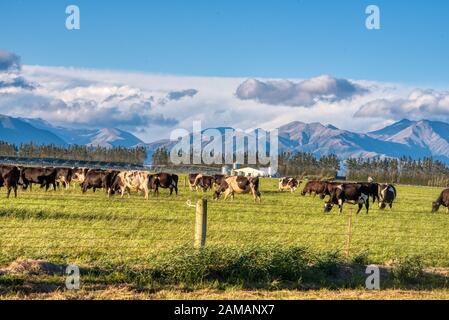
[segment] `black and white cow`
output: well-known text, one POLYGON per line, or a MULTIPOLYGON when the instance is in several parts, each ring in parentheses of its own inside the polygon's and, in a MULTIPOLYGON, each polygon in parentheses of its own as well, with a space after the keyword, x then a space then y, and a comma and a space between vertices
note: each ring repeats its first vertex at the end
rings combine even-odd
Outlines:
POLYGON ((358 208, 357 215, 361 210, 365 204, 367 215, 369 212, 369 196, 370 192, 369 188, 365 185, 361 184, 348 183, 344 183, 334 188, 329 201, 325 203, 324 208, 324 212, 330 212, 334 205, 338 205, 340 214, 342 212, 344 203, 358 204, 358 208))
POLYGON ((390 208, 391 210, 393 206, 393 203, 395 200, 397 196, 397 191, 395 187, 393 185, 389 184, 382 184, 380 185, 379 186, 379 196, 378 194, 379 207, 381 210, 385 209, 388 204, 390 208))

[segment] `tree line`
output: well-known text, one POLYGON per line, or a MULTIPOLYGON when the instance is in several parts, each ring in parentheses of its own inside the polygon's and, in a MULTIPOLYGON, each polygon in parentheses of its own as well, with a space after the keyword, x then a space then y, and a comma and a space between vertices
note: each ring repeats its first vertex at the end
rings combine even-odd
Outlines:
POLYGON ((96 146, 72 145, 64 147, 53 145, 38 145, 31 143, 18 145, 19 146, 2 141, 0 141, 0 156, 7 157, 13 157, 37 159, 53 159, 64 160, 87 161, 98 162, 121 163, 136 165, 143 165, 147 155, 146 147, 139 146, 133 148, 117 147, 108 148, 96 146))
POLYGON ((442 162, 431 158, 418 159, 418 160, 407 157, 402 157, 399 159, 393 159, 389 158, 359 159, 352 158, 346 160, 347 174, 347 178, 351 180, 366 180, 369 176, 373 177, 376 181, 395 183, 419 185, 442 187, 449 187, 449 167, 442 162))

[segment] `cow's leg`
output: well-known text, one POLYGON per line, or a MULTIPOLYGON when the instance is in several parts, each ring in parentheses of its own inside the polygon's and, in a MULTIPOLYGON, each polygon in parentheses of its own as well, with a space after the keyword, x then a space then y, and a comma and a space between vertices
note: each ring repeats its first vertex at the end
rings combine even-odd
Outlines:
POLYGON ((16 183, 14 186, 14 195, 16 199, 17 197, 17 193, 18 187, 16 183))
POLYGON ((393 206, 393 202, 389 203, 390 210, 392 210, 393 206))
POLYGON ((358 203, 358 210, 356 214, 359 214, 363 207, 363 204, 362 203, 358 203))
POLYGON ((144 189, 145 200, 148 200, 149 198, 149 190, 147 186, 145 186, 144 189))
POLYGON ((229 189, 227 189, 224 194, 224 201, 226 201, 226 200, 230 194, 231 193, 229 189))
POLYGON ((368 198, 365 203, 366 210, 366 214, 370 213, 369 212, 369 208, 370 206, 369 202, 370 204, 369 198, 368 198))
POLYGON ((11 197, 10 196, 11 191, 11 187, 9 183, 7 182, 5 185, 7 192, 7 198, 11 197))

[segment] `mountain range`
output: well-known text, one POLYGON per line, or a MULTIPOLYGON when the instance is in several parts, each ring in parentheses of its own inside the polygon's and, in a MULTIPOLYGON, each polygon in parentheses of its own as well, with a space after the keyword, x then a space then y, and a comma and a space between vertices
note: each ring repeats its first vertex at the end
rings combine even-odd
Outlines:
MULTIPOLYGON (((431 156, 436 159, 449 164, 449 123, 425 120, 413 121, 404 119, 380 130, 366 133, 357 133, 337 128, 331 125, 323 125, 319 123, 305 123, 297 121, 289 123, 279 128, 279 152, 309 152, 318 157, 332 153, 343 159, 350 157, 362 157, 366 158, 379 157, 391 157, 395 158, 405 156, 416 159, 431 156)), ((38 144, 52 144, 63 146, 74 144, 108 147, 131 147, 139 145, 145 145, 148 151, 148 162, 150 162, 153 153, 160 147, 165 147, 169 149, 174 146, 176 142, 166 139, 150 143, 145 143, 131 133, 115 128, 85 129, 66 128, 53 125, 41 119, 35 119, 17 118, 0 115, 0 140, 16 144, 32 142, 38 144)), ((233 128, 216 128, 222 132, 226 129, 233 128)))

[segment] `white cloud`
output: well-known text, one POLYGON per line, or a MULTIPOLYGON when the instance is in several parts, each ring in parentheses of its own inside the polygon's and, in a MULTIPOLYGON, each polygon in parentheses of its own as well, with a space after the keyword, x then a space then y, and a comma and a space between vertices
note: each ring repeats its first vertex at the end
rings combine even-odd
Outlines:
MULTIPOLYGON (((27 83, 34 85, 33 91, 19 86, 0 86, 0 114, 32 118, 41 118, 55 125, 82 127, 114 127, 131 132, 144 141, 149 142, 170 137, 171 130, 178 128, 191 130, 193 121, 203 120, 203 128, 225 126, 229 126, 240 129, 257 128, 272 129, 292 121, 329 123, 343 129, 362 132, 377 129, 398 117, 387 110, 378 118, 354 116, 362 106, 384 99, 388 101, 407 101, 411 89, 403 86, 366 81, 338 79, 326 76, 309 79, 278 79, 270 80, 262 79, 258 81, 271 87, 267 93, 261 92, 261 87, 257 84, 257 96, 273 103, 265 103, 259 98, 248 98, 255 94, 251 89, 253 81, 241 78, 197 77, 153 74, 59 67, 31 66, 24 66, 11 77, 20 77, 27 83), (240 99, 245 96, 249 99, 240 99)), ((427 105, 439 106, 443 110, 448 101, 448 97, 442 97, 437 105, 429 99, 427 105)), ((0 81, 5 80, 10 71, 0 75, 0 81)), ((435 108, 428 112, 439 112, 435 108)))
POLYGON ((449 92, 439 91, 430 89, 426 90, 415 89, 406 98, 386 99, 376 99, 365 104, 355 113, 355 117, 362 118, 387 118, 395 120, 399 120, 405 118, 416 120, 425 119, 449 121, 449 92))
POLYGON ((242 83, 237 89, 236 93, 237 97, 243 100, 254 100, 265 104, 276 105, 300 106, 307 107, 312 106, 321 101, 334 102, 352 98, 354 96, 367 93, 368 89, 345 79, 338 79, 328 75, 323 75, 296 83, 288 80, 275 80, 263 81, 254 79, 250 79, 242 83))

